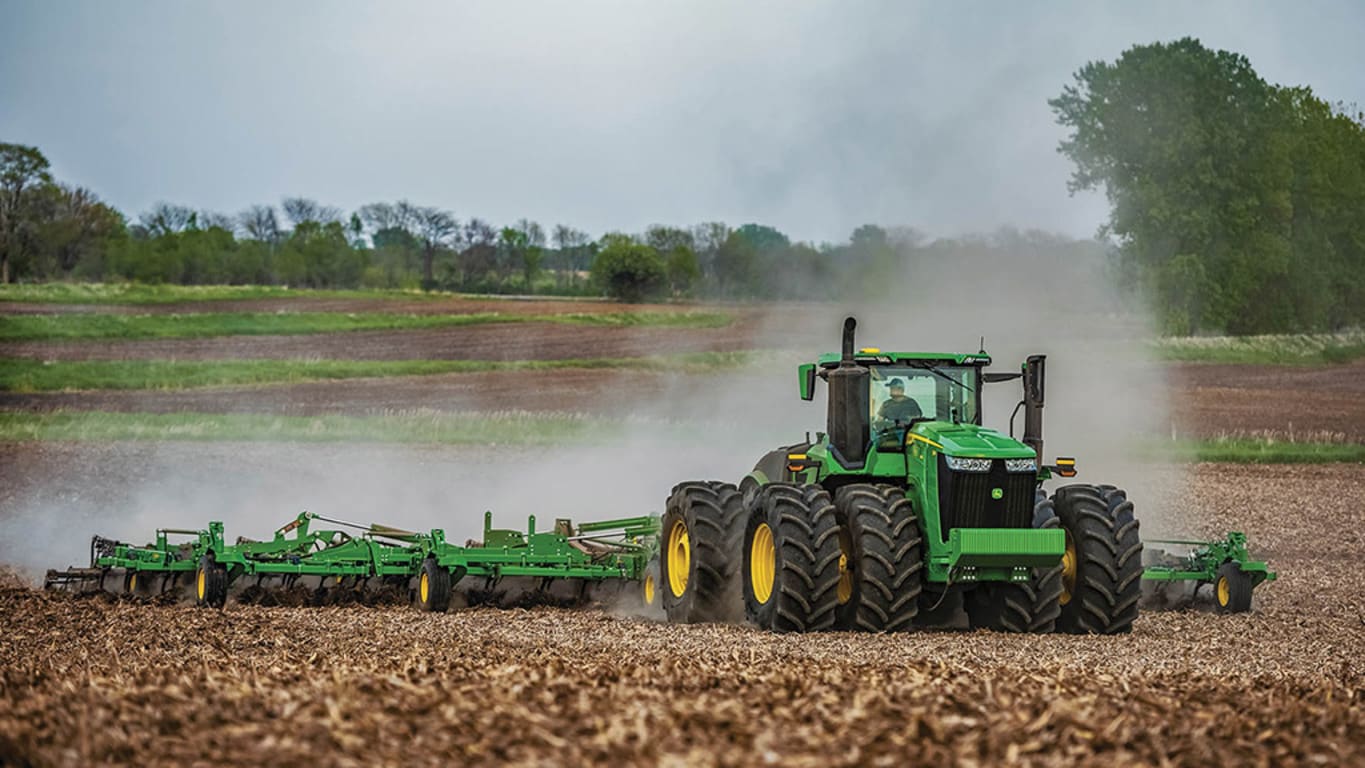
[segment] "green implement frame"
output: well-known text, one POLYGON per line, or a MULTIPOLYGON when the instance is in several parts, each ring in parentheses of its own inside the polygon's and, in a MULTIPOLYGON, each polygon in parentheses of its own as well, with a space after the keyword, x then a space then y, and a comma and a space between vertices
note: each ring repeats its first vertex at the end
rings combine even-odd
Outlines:
POLYGON ((505 577, 599 581, 614 579, 642 581, 648 562, 657 550, 658 518, 647 516, 586 523, 576 526, 569 519, 557 519, 551 531, 537 531, 535 515, 529 516, 525 531, 493 528, 492 513, 485 513, 483 540, 459 546, 448 543, 443 529, 421 533, 379 524, 363 525, 304 511, 264 541, 240 538, 234 543, 226 542, 223 523, 214 520, 203 530, 168 528, 156 530, 154 542, 139 546, 97 536, 92 539, 90 567, 48 571, 45 588, 101 588, 112 571, 122 571, 127 592, 158 577, 162 593, 193 582, 200 603, 222 605, 228 585, 250 579, 279 578, 287 587, 303 577, 344 580, 360 585, 371 579, 392 583, 420 577, 426 569, 448 575, 447 588, 466 576, 481 578, 489 588, 505 577))
POLYGON ((1157 561, 1145 566, 1142 577, 1144 581, 1159 582, 1196 581, 1196 585, 1213 584, 1218 609, 1222 612, 1244 612, 1250 610, 1252 590, 1262 583, 1275 580, 1277 576, 1264 561, 1252 559, 1247 547, 1247 537, 1243 532, 1233 531, 1224 539, 1212 541, 1182 540, 1146 540, 1147 544, 1171 545, 1190 548, 1189 553, 1183 556, 1172 555, 1158 551, 1153 553, 1157 561))

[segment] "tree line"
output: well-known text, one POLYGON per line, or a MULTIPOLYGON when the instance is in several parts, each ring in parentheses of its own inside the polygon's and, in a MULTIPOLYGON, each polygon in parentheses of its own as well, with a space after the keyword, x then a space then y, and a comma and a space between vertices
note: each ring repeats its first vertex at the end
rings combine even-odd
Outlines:
POLYGON ((7 143, 0 146, 6 189, 1 256, 5 277, 28 281, 63 279, 188 284, 257 284, 317 288, 416 288, 504 294, 604 295, 628 301, 681 297, 732 299, 821 299, 889 296, 903 288, 901 278, 947 261, 981 277, 1002 260, 1044 260, 1085 254, 1096 264, 1104 259, 1104 245, 1041 233, 1003 229, 993 235, 931 241, 914 228, 857 227, 845 243, 817 245, 793 240, 774 227, 753 223, 735 227, 716 221, 691 226, 653 225, 641 233, 611 232, 598 237, 563 223, 548 229, 527 218, 499 227, 477 217, 461 220, 448 210, 401 201, 371 203, 349 213, 309 198, 289 197, 276 204, 253 205, 233 216, 160 202, 131 222, 88 190, 54 181, 39 149, 7 143))

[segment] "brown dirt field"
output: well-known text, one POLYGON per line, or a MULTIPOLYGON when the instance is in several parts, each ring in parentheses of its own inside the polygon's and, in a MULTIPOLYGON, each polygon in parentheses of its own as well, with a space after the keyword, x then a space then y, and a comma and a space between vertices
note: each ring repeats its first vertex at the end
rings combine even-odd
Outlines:
POLYGON ((180 314, 246 312, 379 312, 409 314, 470 314, 492 312, 519 314, 608 313, 623 312, 676 311, 684 307, 679 305, 619 303, 600 299, 568 299, 512 297, 503 298, 491 297, 468 298, 458 297, 430 299, 282 297, 264 299, 195 301, 139 305, 63 304, 0 301, 0 314, 180 314))
POLYGON ((1365 359, 1347 364, 1324 366, 1268 366, 1201 364, 1179 364, 1170 366, 1170 382, 1175 395, 1171 401, 1177 423, 1198 434, 1269 431, 1311 439, 1312 433, 1332 433, 1352 442, 1365 442, 1365 359))
MULTIPOLYGON (((482 764, 860 765, 941 762, 1038 765, 1365 764, 1365 572, 1354 566, 1365 543, 1360 531, 1365 466, 1261 467, 1201 465, 1194 468, 1182 513, 1190 533, 1209 534, 1237 524, 1280 573, 1280 580, 1259 589, 1254 613, 1223 617, 1201 610, 1143 614, 1131 635, 1118 637, 1021 636, 958 632, 918 632, 894 636, 833 633, 800 637, 771 635, 736 626, 674 626, 598 611, 476 609, 428 616, 400 607, 268 608, 230 603, 225 611, 0 590, 0 754, 7 764, 179 763, 482 764)), ((54 459, 75 470, 63 483, 104 477, 101 495, 147 479, 124 471, 142 463, 137 446, 123 459, 117 446, 54 448, 54 459)), ((287 473, 270 447, 259 458, 245 453, 220 472, 287 473)), ((37 472, 44 462, 0 463, 37 472)), ((0 492, 0 509, 14 509, 14 499, 0 492)), ((324 463, 336 459, 335 449, 321 448, 324 463)), ((1183 482, 1173 467, 1162 482, 1183 482)))
MULTIPOLYGON (((536 376, 537 396, 529 399, 525 395, 526 372, 492 372, 310 382, 295 384, 153 392, 117 392, 19 394, 0 391, 0 409, 42 412, 58 409, 164 412, 259 412, 298 415, 368 412, 378 410, 517 410, 598 413, 619 412, 623 404, 661 397, 688 377, 679 374, 604 370, 564 370, 536 376)), ((1177 364, 1168 366, 1174 424, 1183 436, 1206 437, 1230 434, 1273 433, 1277 438, 1332 439, 1365 443, 1365 366, 1364 362, 1338 366, 1305 368, 1177 364)), ((746 343, 741 331, 670 331, 642 336, 629 329, 555 327, 564 331, 607 331, 588 335, 608 344, 609 356, 635 354, 652 345, 670 351, 743 349, 746 343)), ((500 345, 484 340, 459 352, 466 355, 518 355, 532 348, 540 356, 596 356, 596 350, 577 347, 570 332, 500 345)), ((400 345, 379 346, 396 359, 405 358, 400 345)))
POLYGON ((239 359, 450 360, 516 360, 632 357, 683 352, 744 350, 754 347, 754 327, 739 320, 727 327, 714 329, 596 326, 528 323, 493 323, 481 325, 395 331, 358 331, 318 334, 269 336, 231 336, 196 339, 133 340, 110 343, 105 341, 0 343, 0 356, 46 360, 218 360, 239 359))

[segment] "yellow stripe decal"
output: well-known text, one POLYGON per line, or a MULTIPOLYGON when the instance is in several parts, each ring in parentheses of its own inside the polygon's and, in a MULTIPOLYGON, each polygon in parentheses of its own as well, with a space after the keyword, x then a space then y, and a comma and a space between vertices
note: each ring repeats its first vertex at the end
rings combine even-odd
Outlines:
POLYGON ((940 450, 944 449, 942 445, 920 435, 912 432, 908 437, 913 440, 919 440, 940 450))
POLYGON ((787 458, 790 460, 803 460, 807 459, 807 454, 789 454, 787 458))

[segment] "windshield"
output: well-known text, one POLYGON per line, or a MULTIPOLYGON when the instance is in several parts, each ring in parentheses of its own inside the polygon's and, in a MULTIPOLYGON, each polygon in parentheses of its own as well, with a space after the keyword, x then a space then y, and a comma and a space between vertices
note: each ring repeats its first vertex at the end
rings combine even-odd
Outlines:
POLYGON ((970 423, 980 423, 978 395, 978 367, 926 362, 912 364, 876 366, 871 367, 871 413, 873 429, 879 431, 907 425, 914 419, 924 419, 970 423))

